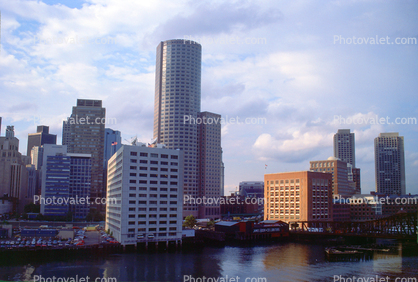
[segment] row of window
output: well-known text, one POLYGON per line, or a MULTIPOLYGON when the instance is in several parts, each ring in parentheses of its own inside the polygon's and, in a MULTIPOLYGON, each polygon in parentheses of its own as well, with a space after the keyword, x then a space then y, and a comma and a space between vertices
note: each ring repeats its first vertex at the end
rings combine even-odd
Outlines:
MULTIPOLYGON (((157 201, 149 201, 148 205, 156 205, 158 204, 157 201)), ((147 205, 147 201, 138 201, 138 204, 141 205, 147 205)), ((169 203, 166 201, 159 201, 159 205, 166 205, 169 203)), ((131 200, 129 202, 130 205, 135 205, 137 201, 131 200)), ((169 204, 172 205, 177 205, 177 201, 170 201, 169 204)))
MULTIPOLYGON (((149 154, 144 152, 140 152, 140 156, 142 157, 146 157, 150 156, 152 158, 158 158, 159 156, 159 154, 155 153, 151 153, 149 154)), ((170 159, 178 159, 178 155, 173 155, 161 154, 161 158, 168 159, 170 157, 170 159)), ((138 155, 137 152, 131 151, 130 154, 132 156, 136 156, 138 155)))

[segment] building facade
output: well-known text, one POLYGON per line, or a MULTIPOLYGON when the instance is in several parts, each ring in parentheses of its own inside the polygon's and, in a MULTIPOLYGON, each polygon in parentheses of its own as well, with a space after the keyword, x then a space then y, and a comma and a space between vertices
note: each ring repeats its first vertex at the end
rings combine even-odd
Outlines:
POLYGON ((264 182, 262 181, 245 181, 239 183, 239 195, 241 196, 248 197, 263 198, 264 196, 264 182))
POLYGON ((335 134, 333 139, 334 143, 334 157, 338 158, 343 161, 350 164, 354 167, 356 167, 355 164, 355 134, 350 132, 350 129, 339 129, 336 134, 335 134))
MULTIPOLYGON (((97 100, 77 99, 77 105, 72 110, 72 114, 66 121, 67 124, 63 126, 63 145, 68 145, 68 153, 85 154, 91 154, 91 185, 90 196, 95 203, 97 198, 99 202, 100 200, 105 197, 105 191, 103 167, 105 136, 105 108, 102 107, 102 100, 97 100)), ((100 211, 104 211, 104 206, 95 204, 91 207, 100 211)))
MULTIPOLYGON (((206 172, 208 167, 207 158, 203 161, 199 159, 202 154, 209 158, 217 159, 222 158, 222 150, 219 157, 218 148, 211 157, 209 151, 202 152, 201 148, 207 148, 208 142, 199 137, 198 118, 211 115, 218 115, 206 112, 200 114, 201 100, 201 64, 202 48, 200 44, 189 40, 175 39, 161 42, 157 48, 154 114, 154 138, 157 143, 164 144, 171 149, 181 149, 184 153, 184 194, 194 198, 207 194, 220 195, 220 191, 215 192, 210 181, 218 183, 217 190, 222 190, 222 160, 209 165, 215 167, 219 176, 214 174, 210 175, 206 172), (206 173, 202 179, 200 172, 206 173), (211 187, 203 187, 209 183, 211 187)), ((213 217, 219 214, 219 207, 212 206, 206 207, 190 202, 186 202, 183 207, 183 217, 190 215, 197 217, 213 217)), ((213 132, 212 136, 219 136, 219 140, 212 143, 220 144, 220 126, 216 125, 209 125, 205 128, 210 128, 219 132, 213 132)))
POLYGON ((179 241, 182 237, 183 191, 183 152, 179 150, 168 149, 160 144, 153 148, 139 142, 137 146, 123 145, 110 159, 108 163, 108 177, 107 188, 108 202, 106 210, 106 230, 110 230, 115 238, 123 245, 135 245, 139 242, 160 242, 179 241))
POLYGON ((50 134, 49 132, 49 128, 50 127, 41 125, 42 126, 37 126, 37 132, 28 134, 27 155, 30 156, 32 148, 35 146, 41 146, 44 144, 56 144, 57 136, 58 135, 50 134))
MULTIPOLYGON (((221 136, 221 130, 220 115, 208 112, 202 112, 197 115, 202 121, 198 126, 198 148, 199 174, 199 196, 209 198, 218 199, 222 196, 220 188, 222 184, 222 159, 221 136)), ((221 213, 219 202, 215 202, 199 206, 198 218, 210 218, 214 219, 219 218, 221 213)))
POLYGON ((104 167, 107 171, 107 163, 110 158, 114 153, 120 149, 122 145, 121 132, 119 131, 108 128, 105 128, 105 133, 104 154, 104 167))
POLYGON ((331 173, 332 177, 332 191, 334 195, 340 195, 344 197, 350 197, 356 193, 356 190, 354 182, 350 186, 348 171, 349 170, 346 162, 344 162, 334 157, 331 157, 326 160, 318 161, 310 161, 310 170, 312 171, 326 173, 331 173))
POLYGON ((265 220, 273 220, 279 219, 285 222, 298 221, 332 221, 332 175, 329 173, 306 171, 299 172, 289 172, 269 174, 264 174, 264 180, 265 186, 264 191, 265 195, 264 216, 265 220))
POLYGON ((405 175, 404 145, 404 137, 399 135, 399 133, 380 133, 378 137, 374 139, 375 159, 375 168, 376 192, 391 195, 393 194, 402 195, 406 194, 405 175))
POLYGON ((18 151, 19 147, 19 139, 14 136, 14 126, 7 126, 6 131, 6 136, 0 137, 0 197, 4 197, 13 199, 15 208, 14 212, 23 212, 24 205, 28 204, 32 200, 28 192, 28 171, 26 167, 26 158, 18 151))
POLYGON ((59 217, 63 217, 71 214, 73 219, 85 219, 90 210, 90 204, 86 201, 90 201, 91 173, 91 154, 81 154, 67 153, 67 145, 56 145, 46 144, 42 146, 43 158, 41 172, 42 179, 41 190, 41 195, 43 199, 40 202, 41 206, 40 211, 44 216, 59 217))

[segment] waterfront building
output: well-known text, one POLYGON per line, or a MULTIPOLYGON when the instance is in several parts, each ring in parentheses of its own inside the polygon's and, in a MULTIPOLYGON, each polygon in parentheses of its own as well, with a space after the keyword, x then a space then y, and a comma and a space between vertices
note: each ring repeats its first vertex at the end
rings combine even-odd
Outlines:
POLYGON ((406 194, 405 175, 404 143, 404 137, 399 135, 399 133, 380 133, 378 137, 374 139, 375 159, 375 168, 376 192, 390 195, 394 194, 398 195, 402 195, 406 194))
MULTIPOLYGON (((157 47, 154 113, 154 129, 153 136, 157 143, 166 145, 169 149, 181 149, 184 153, 184 194, 196 198, 206 195, 221 195, 222 185, 222 151, 220 147, 220 122, 210 124, 202 122, 202 117, 221 117, 218 115, 206 112, 200 114, 201 100, 201 63, 202 49, 201 45, 194 41, 179 39, 162 41, 157 47), (204 138, 212 138, 212 145, 204 138), (208 169, 216 170, 209 175, 208 169), (209 159, 216 159, 211 164, 209 159)), ((200 218, 215 218, 219 213, 219 206, 204 206, 189 202, 183 206, 183 217, 190 215, 200 218)))
POLYGON ((123 245, 135 245, 139 242, 160 242, 165 243, 170 241, 179 242, 182 237, 183 191, 183 177, 184 153, 180 150, 169 149, 160 143, 149 148, 145 143, 137 143, 137 145, 123 145, 110 159, 108 163, 108 170, 107 193, 108 201, 106 211, 106 229, 113 233, 114 238, 123 245))
POLYGON ((328 173, 308 171, 300 171, 298 172, 288 172, 268 174, 264 174, 264 181, 265 185, 264 192, 265 201, 264 208, 264 219, 274 220, 279 219, 286 222, 299 221, 315 221, 313 220, 327 221, 332 220, 332 174, 328 173))

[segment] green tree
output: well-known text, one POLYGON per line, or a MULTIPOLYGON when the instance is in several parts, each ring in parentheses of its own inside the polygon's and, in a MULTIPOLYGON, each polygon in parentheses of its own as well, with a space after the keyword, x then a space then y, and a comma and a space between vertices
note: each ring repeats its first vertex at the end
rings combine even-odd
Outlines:
POLYGON ((192 215, 190 215, 185 218, 185 222, 183 224, 184 228, 185 227, 193 228, 196 224, 197 222, 194 216, 192 215))
POLYGON ((210 228, 214 227, 215 223, 214 220, 210 220, 207 224, 207 227, 210 228))

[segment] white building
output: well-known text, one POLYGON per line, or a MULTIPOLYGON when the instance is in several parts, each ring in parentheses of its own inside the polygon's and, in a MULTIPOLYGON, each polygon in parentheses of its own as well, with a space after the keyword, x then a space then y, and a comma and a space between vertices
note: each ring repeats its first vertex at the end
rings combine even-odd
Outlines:
POLYGON ((179 150, 168 149, 159 144, 153 147, 147 147, 143 142, 136 145, 123 145, 110 159, 108 163, 107 195, 108 201, 106 211, 106 230, 110 230, 117 241, 124 245, 134 245, 139 242, 176 242, 182 239, 183 186, 183 152, 179 150))

